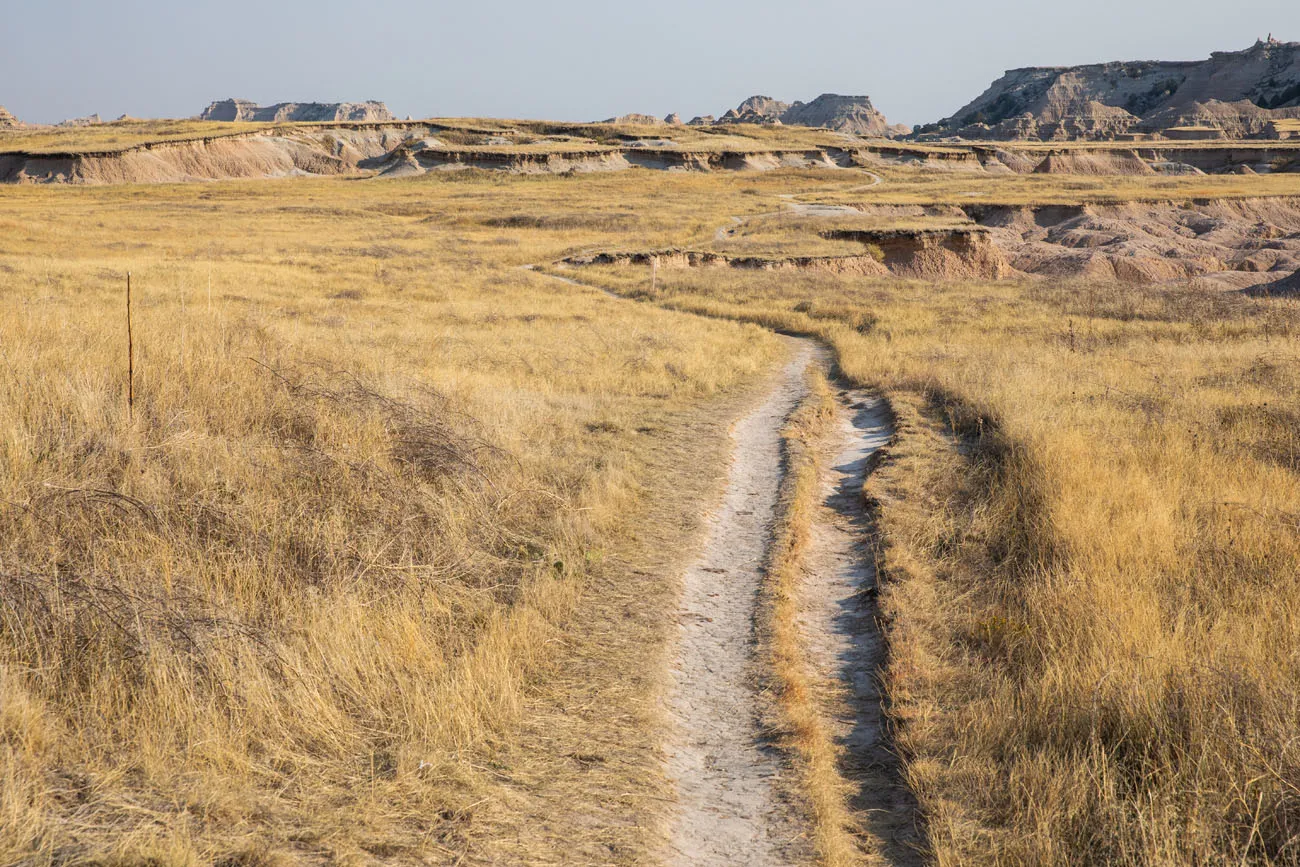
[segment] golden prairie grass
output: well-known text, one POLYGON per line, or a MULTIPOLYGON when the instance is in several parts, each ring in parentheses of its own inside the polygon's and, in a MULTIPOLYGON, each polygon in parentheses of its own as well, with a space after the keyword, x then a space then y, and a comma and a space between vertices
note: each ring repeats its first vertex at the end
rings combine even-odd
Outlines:
POLYGON ((232 123, 187 120, 151 121, 122 121, 77 127, 37 127, 0 130, 0 152, 57 153, 92 151, 103 152, 120 150, 149 143, 179 141, 209 137, 255 133, 274 128, 273 124, 253 123, 232 123))
POLYGON ((1197 199, 1249 198, 1300 194, 1300 174, 1167 176, 1084 176, 1060 174, 989 175, 978 171, 938 167, 872 166, 872 170, 884 178, 886 183, 867 189, 852 189, 841 183, 842 188, 800 197, 800 201, 850 205, 899 204, 958 206, 969 204, 1003 204, 1010 205, 1104 203, 1136 201, 1175 202, 1197 199))
POLYGON ((1295 863, 1300 836, 1295 708, 1300 672, 1296 657, 1300 494, 1295 438, 1296 301, 1255 299, 1197 286, 1142 287, 1057 283, 942 284, 801 274, 669 272, 653 294, 640 274, 591 270, 602 282, 661 305, 816 335, 832 346, 846 377, 889 394, 904 428, 900 460, 876 485, 890 587, 883 604, 891 619, 889 686, 910 782, 922 802, 938 863, 1078 864, 1295 863))
MULTIPOLYGON (((634 814, 656 794, 652 708, 608 707, 603 740, 636 744, 626 766, 583 750, 566 759, 554 731, 519 740, 538 704, 568 707, 578 688, 561 667, 575 621, 604 610, 585 597, 589 580, 619 583, 603 571, 626 545, 666 469, 642 478, 706 406, 741 387, 780 355, 768 333, 625 304, 521 271, 515 265, 590 240, 601 228, 503 228, 489 223, 504 211, 549 199, 545 213, 562 213, 573 186, 430 180, 397 183, 315 182, 85 190, 6 190, 0 193, 0 420, 0 573, 0 861, 7 863, 398 863, 494 857, 634 860, 649 844, 645 827, 584 827, 581 802, 529 832, 522 804, 556 776, 616 792, 634 814), (133 271, 137 373, 135 419, 125 415, 124 275, 133 271)), ((591 631, 616 629, 627 614, 605 610, 591 631)), ((680 524, 657 531, 667 545, 681 547, 680 524)), ((644 647, 626 649, 626 661, 655 653, 644 647)))
MULTIPOLYGON (((681 515, 661 506, 717 430, 697 421, 780 354, 767 331, 625 304, 518 270, 588 249, 704 245, 731 216, 771 212, 776 194, 933 202, 976 188, 985 196, 1165 196, 1164 179, 1059 179, 1022 189, 996 179, 889 168, 871 192, 841 171, 521 178, 479 173, 384 182, 305 180, 145 188, 7 189, 0 193, 3 613, 0 617, 0 861, 158 863, 476 859, 634 861, 645 856, 655 795, 653 683, 644 679, 672 594, 610 571, 624 545, 682 546, 681 515), (138 285, 139 416, 124 421, 121 279, 129 267, 138 285), (600 752, 585 749, 573 716, 601 729, 600 752), (590 599, 589 586, 623 594, 613 606, 590 599), (580 666, 566 670, 575 643, 588 648, 580 666)), ((892 694, 910 781, 923 804, 940 863, 1287 863, 1295 860, 1295 589, 1294 304, 1183 287, 1144 289, 1057 283, 942 284, 784 273, 660 272, 609 271, 600 280, 668 308, 817 335, 833 347, 845 376, 890 395, 905 436, 878 482, 887 571, 892 694)), ((1196 179, 1187 189, 1246 195, 1291 191, 1283 178, 1196 179)))

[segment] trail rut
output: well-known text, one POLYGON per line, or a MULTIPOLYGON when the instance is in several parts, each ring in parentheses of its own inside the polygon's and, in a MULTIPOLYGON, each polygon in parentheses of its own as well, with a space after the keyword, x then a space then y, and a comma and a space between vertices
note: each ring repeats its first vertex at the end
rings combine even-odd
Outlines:
POLYGON ((805 642, 808 660, 823 685, 822 711, 842 752, 839 772, 852 787, 850 806, 857 812, 879 858, 891 866, 921 864, 916 803, 899 780, 896 758, 889 748, 885 726, 884 697, 877 677, 886 657, 884 641, 877 622, 876 590, 878 578, 870 545, 872 530, 862 488, 867 475, 892 435, 891 417, 884 401, 864 391, 850 390, 839 393, 836 422, 824 446, 818 505, 800 591, 799 631, 805 642))

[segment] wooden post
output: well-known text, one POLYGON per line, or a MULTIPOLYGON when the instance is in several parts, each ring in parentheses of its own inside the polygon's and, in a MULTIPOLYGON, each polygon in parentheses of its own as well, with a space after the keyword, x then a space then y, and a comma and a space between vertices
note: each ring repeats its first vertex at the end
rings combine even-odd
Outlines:
POLYGON ((657 278, 658 260, 657 256, 651 256, 652 270, 652 296, 657 292, 657 278))
POLYGON ((128 421, 133 421, 133 339, 131 305, 131 275, 128 270, 127 277, 126 310, 127 316, 128 356, 128 421))

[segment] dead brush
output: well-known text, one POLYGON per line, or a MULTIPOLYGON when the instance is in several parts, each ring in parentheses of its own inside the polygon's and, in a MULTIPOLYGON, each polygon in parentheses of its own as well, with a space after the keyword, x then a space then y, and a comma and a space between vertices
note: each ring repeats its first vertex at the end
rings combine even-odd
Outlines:
POLYGON ((165 591, 151 589, 148 582, 135 583, 128 578, 95 578, 65 573, 43 575, 6 572, 0 575, 0 637, 10 649, 19 649, 59 689, 74 691, 87 685, 85 665, 94 659, 113 659, 138 667, 137 676, 142 676, 149 654, 161 651, 186 657, 201 675, 212 676, 204 661, 220 644, 238 641, 254 649, 269 662, 278 658, 264 625, 244 621, 231 612, 221 613, 212 601, 178 581, 165 591))
MULTIPOLYGON (((503 450, 488 443, 477 431, 475 421, 464 413, 453 409, 445 397, 426 387, 420 389, 421 402, 405 401, 383 393, 348 371, 328 369, 318 365, 285 370, 275 368, 253 359, 248 359, 264 369, 299 403, 326 402, 348 412, 376 413, 381 418, 391 446, 390 453, 401 464, 415 470, 423 481, 431 483, 472 474, 490 488, 493 484, 485 468, 485 462, 508 457, 503 450)), ((304 433, 292 434, 293 422, 287 428, 289 439, 304 439, 304 433)))

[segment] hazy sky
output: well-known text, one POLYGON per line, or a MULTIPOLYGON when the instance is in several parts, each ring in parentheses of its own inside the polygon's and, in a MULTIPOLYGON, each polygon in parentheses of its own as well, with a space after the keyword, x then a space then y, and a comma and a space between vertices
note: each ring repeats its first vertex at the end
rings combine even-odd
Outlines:
POLYGON ((608 2, 597 0, 222 0, 64 0, 47 12, 27 0, 0 0, 5 32, 0 38, 0 102, 22 119, 44 123, 97 112, 103 116, 184 117, 198 113, 210 100, 236 96, 264 102, 384 99, 398 116, 490 116, 590 120, 628 112, 718 114, 754 93, 805 101, 823 92, 867 93, 892 121, 919 124, 952 114, 1007 68, 1135 59, 1200 59, 1213 50, 1241 49, 1272 31, 1281 40, 1300 40, 1300 4, 1294 0, 1038 0, 920 0, 883 2, 832 0, 806 5, 787 0, 608 2))

